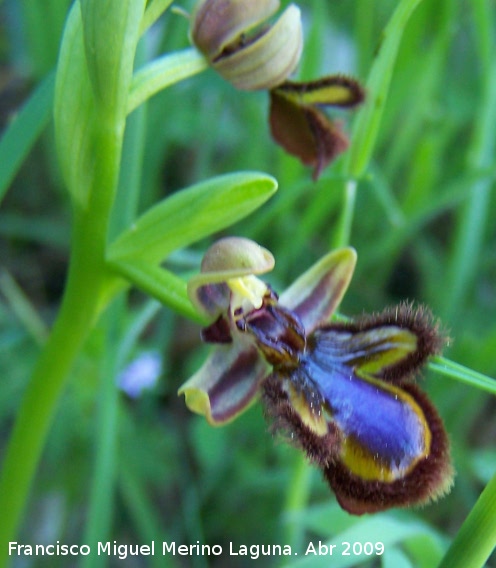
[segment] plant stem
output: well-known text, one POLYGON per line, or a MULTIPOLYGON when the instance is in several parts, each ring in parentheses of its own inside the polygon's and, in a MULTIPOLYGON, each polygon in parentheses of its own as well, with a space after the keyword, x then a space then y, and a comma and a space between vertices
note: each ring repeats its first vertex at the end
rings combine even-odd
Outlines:
MULTIPOLYGON (((68 279, 61 308, 53 329, 36 365, 18 414, 6 453, 0 484, 0 509, 2 513, 2 522, 0 528, 0 542, 5 544, 15 539, 37 467, 50 426, 67 377, 78 354, 103 305, 102 300, 109 285, 110 274, 105 265, 105 250, 109 218, 118 175, 123 127, 102 120, 98 125, 96 136, 96 157, 89 203, 85 209, 80 208, 75 210, 72 250, 68 279)), ((0 567, 6 566, 8 560, 7 547, 3 546, 0 558, 0 567)))
MULTIPOLYGON (((0 531, 0 542, 5 543, 14 540, 42 450, 65 380, 93 322, 97 309, 100 288, 102 283, 101 277, 92 265, 94 261, 86 255, 74 255, 66 291, 60 312, 46 346, 39 359, 27 389, 10 439, 0 483, 0 507, 3 516, 0 531)), ((7 559, 2 555, 0 559, 0 566, 4 566, 7 559)), ((3 547, 4 555, 7 550, 3 547)))
POLYGON ((349 245, 351 237, 352 224, 353 220, 356 200, 357 186, 357 181, 354 179, 350 179, 345 182, 344 193, 344 200, 333 241, 332 248, 337 248, 349 245))
POLYGON ((192 76, 208 68, 208 63, 204 56, 194 48, 188 48, 178 52, 167 54, 154 60, 138 70, 134 75, 129 95, 127 112, 130 113, 147 100, 160 91, 174 84, 192 76))
MULTIPOLYGON (((105 334, 104 349, 102 353, 100 370, 101 376, 98 396, 97 427, 98 432, 88 511, 83 542, 96 547, 98 541, 104 541, 110 538, 112 526, 118 464, 117 448, 120 425, 119 391, 117 385, 117 376, 129 351, 123 350, 121 333, 122 323, 126 316, 126 299, 122 293, 107 311, 104 324, 105 334)), ((146 128, 146 105, 142 105, 128 118, 122 153, 122 163, 117 191, 109 227, 109 240, 126 228, 135 218, 138 207, 141 179, 144 140, 146 128)), ((81 564, 82 568, 91 568, 104 565, 106 560, 103 556, 89 555, 84 558, 81 564)), ((143 61, 144 50, 139 47, 134 61, 143 61)))

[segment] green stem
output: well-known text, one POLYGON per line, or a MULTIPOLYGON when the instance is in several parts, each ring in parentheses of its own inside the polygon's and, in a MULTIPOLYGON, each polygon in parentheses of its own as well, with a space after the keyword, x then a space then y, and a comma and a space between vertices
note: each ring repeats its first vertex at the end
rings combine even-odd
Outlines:
POLYGON ((333 248, 337 248, 346 246, 350 243, 352 226, 356 201, 357 181, 354 179, 350 179, 345 183, 344 190, 344 201, 343 205, 334 237, 334 240, 332 244, 333 248))
POLYGON ((165 55, 154 60, 138 70, 134 75, 128 99, 127 113, 131 112, 155 94, 169 86, 192 76, 208 68, 208 62, 201 53, 194 48, 188 48, 183 51, 165 55))
POLYGON ((486 561, 496 546, 496 473, 482 493, 458 533, 440 564, 439 568, 481 568, 485 565, 486 561))
MULTIPOLYGON (((51 422, 67 376, 96 315, 98 304, 99 292, 103 283, 101 271, 95 269, 95 261, 90 255, 84 254, 84 246, 80 254, 74 255, 66 291, 60 312, 52 332, 35 368, 31 381, 27 388, 9 443, 0 482, 0 510, 2 510, 2 522, 0 528, 0 542, 5 543, 14 540, 51 422)), ((5 549, 3 546, 0 566, 6 566, 5 549)))
MULTIPOLYGON (((45 441, 67 377, 80 350, 102 307, 101 300, 109 285, 110 275, 105 264, 105 250, 109 218, 117 181, 123 128, 103 120, 99 123, 96 134, 96 160, 89 203, 85 209, 77 209, 75 213, 72 250, 68 280, 60 312, 46 345, 36 365, 18 414, 6 453, 0 484, 0 509, 2 513, 2 522, 0 528, 0 542, 5 543, 14 540, 18 529, 45 441)), ((7 549, 4 545, 0 559, 0 567, 6 566, 8 561, 7 549)))
MULTIPOLYGON (((120 428, 119 411, 119 392, 116 377, 129 351, 123 349, 121 334, 122 322, 126 317, 126 305, 123 293, 106 313, 105 340, 102 354, 101 377, 98 398, 96 449, 88 512, 83 542, 96 547, 97 541, 104 541, 110 538, 112 526, 118 464, 117 445, 120 428)), ((128 118, 122 153, 122 163, 115 202, 110 223, 110 239, 132 223, 136 216, 140 194, 143 151, 146 128, 146 105, 142 105, 128 118)), ((85 557, 82 562, 82 568, 92 568, 103 565, 105 561, 104 557, 93 554, 85 557)), ((138 46, 135 61, 143 60, 143 49, 138 46)))

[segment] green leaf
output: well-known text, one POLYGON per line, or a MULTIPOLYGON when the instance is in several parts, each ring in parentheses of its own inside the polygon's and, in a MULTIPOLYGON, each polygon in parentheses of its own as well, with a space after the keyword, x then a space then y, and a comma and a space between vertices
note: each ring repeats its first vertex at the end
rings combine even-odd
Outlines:
POLYGON ((125 115, 129 86, 131 82, 136 48, 139 39, 141 22, 145 7, 145 0, 80 0, 86 61, 87 66, 95 98, 102 107, 106 113, 119 117, 125 115))
POLYGON ((141 23, 140 32, 142 34, 154 24, 158 19, 168 8, 172 2, 172 0, 150 0, 147 6, 141 23))
POLYGON ((438 568, 462 568, 466 567, 477 568, 483 567, 496 546, 496 473, 482 493, 463 524, 438 568))
POLYGON ((355 121, 352 137, 352 143, 349 150, 346 171, 353 178, 360 178, 363 174, 367 167, 374 149, 387 97, 398 50, 405 27, 412 13, 422 0, 403 0, 398 5, 393 15, 385 28, 379 52, 371 70, 366 87, 367 98, 365 103, 360 110, 355 121))
POLYGON ((355 121, 351 138, 351 143, 345 163, 345 174, 348 179, 344 186, 344 204, 334 232, 332 243, 333 247, 337 248, 349 244, 356 201, 357 182, 363 176, 369 165, 375 146, 388 94, 395 63, 405 27, 411 15, 422 0, 402 0, 397 6, 384 31, 379 51, 371 69, 366 86, 366 101, 359 111, 355 121))
POLYGON ((56 77, 54 109, 55 135, 60 166, 65 183, 69 191, 78 204, 84 206, 87 202, 88 195, 92 180, 94 153, 94 141, 92 137, 96 118, 95 107, 85 60, 80 5, 76 1, 71 10, 64 31, 56 77))
POLYGON ((160 263, 174 250, 185 247, 192 243, 229 226, 246 216, 263 204, 276 191, 277 183, 272 177, 259 173, 247 172, 223 175, 192 186, 165 199, 145 213, 126 231, 111 244, 108 250, 107 258, 113 265, 117 261, 132 260, 142 263, 160 263))
POLYGON ((32 147, 46 126, 51 117, 54 91, 55 77, 54 73, 50 73, 36 89, 29 99, 10 123, 0 141, 0 203, 9 186, 32 147))
POLYGON ((385 551, 382 557, 382 568, 413 568, 413 565, 404 552, 397 548, 394 547, 385 551))
MULTIPOLYGON (((315 555, 311 553, 304 558, 287 565, 288 568, 326 568, 331 564, 333 568, 343 568, 360 565, 366 560, 382 556, 375 553, 381 551, 374 546, 384 545, 383 551, 388 550, 397 543, 404 542, 412 538, 422 536, 426 539, 440 544, 440 540, 436 532, 426 524, 406 517, 394 516, 388 513, 358 518, 352 526, 330 539, 322 541, 322 545, 336 545, 332 555, 315 555), (370 543, 374 549, 374 554, 370 556, 370 544, 366 550, 369 554, 365 553, 365 543, 370 543), (348 555, 344 554, 346 547, 344 543, 348 543, 352 546, 348 551, 348 555), (357 548, 353 550, 354 543, 358 543, 357 548), (361 546, 362 554, 359 552, 361 546)), ((312 542, 318 553, 319 541, 315 538, 312 542)))
POLYGON ((428 366, 430 370, 449 377, 479 389, 490 393, 496 395, 496 380, 476 371, 465 367, 448 359, 441 357, 434 357, 431 361, 428 366))

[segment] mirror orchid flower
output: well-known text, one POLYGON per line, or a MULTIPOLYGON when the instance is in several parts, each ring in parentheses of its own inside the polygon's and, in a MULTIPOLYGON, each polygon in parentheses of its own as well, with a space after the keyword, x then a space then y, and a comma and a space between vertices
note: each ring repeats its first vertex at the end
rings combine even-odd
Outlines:
POLYGON ((193 43, 204 55, 213 69, 237 89, 252 91, 257 90, 267 90, 270 96, 269 123, 273 139, 289 153, 299 158, 303 164, 313 167, 313 178, 317 179, 325 167, 337 158, 348 146, 348 140, 339 123, 332 120, 322 111, 323 107, 353 108, 363 102, 366 94, 357 80, 340 74, 326 76, 312 81, 298 82, 288 80, 297 67, 303 50, 303 29, 300 9, 293 3, 289 4, 277 20, 270 26, 266 22, 279 8, 280 0, 201 0, 195 7, 190 20, 190 36, 193 43))
POLYGON ((344 248, 327 254, 279 296, 257 276, 273 269, 274 260, 270 252, 250 240, 239 238, 225 238, 216 243, 205 253, 200 273, 189 281, 188 292, 191 300, 212 323, 202 330, 202 339, 214 348, 202 367, 179 389, 190 409, 205 416, 212 425, 222 425, 235 418, 259 397, 274 431, 281 433, 319 466, 342 507, 353 514, 380 511, 391 507, 425 503, 446 493, 453 483, 448 438, 436 409, 414 382, 413 377, 431 355, 439 353, 444 341, 429 311, 405 303, 380 313, 361 317, 350 321, 330 321, 350 282, 356 262, 356 252, 351 248, 344 248))

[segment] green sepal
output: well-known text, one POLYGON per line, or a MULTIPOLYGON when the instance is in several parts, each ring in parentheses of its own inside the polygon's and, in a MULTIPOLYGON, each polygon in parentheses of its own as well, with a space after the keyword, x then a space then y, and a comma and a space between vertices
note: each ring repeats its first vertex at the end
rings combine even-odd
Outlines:
POLYGON ((146 212, 109 246, 107 258, 113 265, 122 261, 157 264, 162 261, 173 251, 187 246, 194 242, 223 229, 246 216, 263 204, 277 190, 277 181, 273 178, 262 173, 247 172, 223 175, 192 186, 166 198, 146 212))

